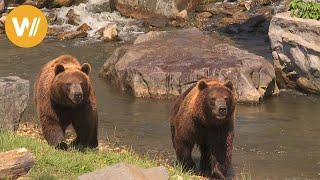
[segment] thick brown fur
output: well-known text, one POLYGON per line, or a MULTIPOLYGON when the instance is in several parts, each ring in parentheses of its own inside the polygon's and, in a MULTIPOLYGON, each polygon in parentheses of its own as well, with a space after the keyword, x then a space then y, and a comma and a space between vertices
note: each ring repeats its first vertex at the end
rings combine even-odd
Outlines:
POLYGON ((192 158, 192 150, 194 145, 198 145, 201 153, 200 168, 203 173, 212 177, 224 179, 226 175, 227 171, 231 164, 231 161, 234 132, 235 104, 233 85, 230 81, 225 83, 217 80, 202 79, 196 84, 192 86, 181 95, 176 101, 171 113, 170 120, 173 145, 177 156, 177 160, 184 165, 185 168, 191 169, 195 168, 195 164, 192 158), (218 103, 215 104, 216 99, 221 99, 225 100, 226 114, 223 118, 213 113, 218 103))
POLYGON ((39 116, 43 134, 49 145, 58 147, 65 142, 65 130, 71 123, 75 130, 77 137, 73 145, 84 147, 97 147, 98 143, 97 138, 97 132, 98 120, 95 93, 88 75, 91 68, 88 64, 81 65, 76 58, 68 55, 63 55, 51 61, 44 65, 35 83, 34 90, 34 98, 36 103, 37 111, 39 116), (83 97, 81 103, 75 105, 66 96, 64 89, 60 87, 68 83, 71 84, 77 81, 81 82, 83 97))

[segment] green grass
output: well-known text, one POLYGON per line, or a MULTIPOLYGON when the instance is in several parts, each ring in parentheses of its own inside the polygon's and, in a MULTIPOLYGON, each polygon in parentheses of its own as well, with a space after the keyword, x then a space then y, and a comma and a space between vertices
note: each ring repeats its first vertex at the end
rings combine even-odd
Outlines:
POLYGON ((308 19, 311 19, 320 20, 320 3, 314 2, 305 2, 302 0, 292 0, 290 4, 290 8, 291 16, 308 19))
MULTIPOLYGON (((55 149, 49 146, 44 142, 40 140, 5 132, 0 132, 0 152, 6 151, 18 148, 24 147, 33 153, 36 158, 36 164, 30 171, 27 176, 36 179, 76 179, 79 175, 120 162, 124 162, 137 165, 137 166, 145 168, 157 166, 157 162, 156 161, 146 157, 141 157, 132 152, 117 153, 115 152, 104 152, 96 150, 87 150, 83 152, 72 149, 74 150, 63 151, 55 149)), ((185 172, 184 173, 180 167, 173 167, 165 164, 169 172, 171 179, 178 179, 179 175, 185 179, 197 179, 191 173, 185 172)))

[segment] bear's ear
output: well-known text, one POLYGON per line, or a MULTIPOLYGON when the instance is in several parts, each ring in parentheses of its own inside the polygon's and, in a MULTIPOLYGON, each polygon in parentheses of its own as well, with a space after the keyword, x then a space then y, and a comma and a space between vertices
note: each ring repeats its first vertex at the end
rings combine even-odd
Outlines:
POLYGON ((57 66, 56 64, 55 71, 55 75, 57 75, 65 70, 63 65, 59 64, 57 66))
POLYGON ((199 80, 198 87, 198 88, 200 91, 208 87, 207 83, 203 80, 201 80, 200 82, 199 80))
POLYGON ((89 75, 89 74, 91 70, 91 65, 87 63, 84 63, 81 68, 81 71, 88 75, 89 75))
POLYGON ((231 81, 227 81, 225 84, 226 87, 232 91, 234 90, 233 83, 231 81))

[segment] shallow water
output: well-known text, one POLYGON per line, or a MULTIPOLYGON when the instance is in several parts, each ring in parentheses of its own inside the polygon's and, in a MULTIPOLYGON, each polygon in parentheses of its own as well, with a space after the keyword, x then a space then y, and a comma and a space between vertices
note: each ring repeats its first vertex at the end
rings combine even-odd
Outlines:
MULTIPOLYGON (((233 163, 236 176, 241 180, 241 176, 249 176, 253 179, 320 179, 320 101, 319 97, 295 95, 287 95, 269 99, 259 105, 249 106, 239 105, 237 110, 236 133, 233 163)), ((98 77, 98 72, 104 62, 114 49, 122 44, 121 42, 113 43, 103 43, 97 42, 93 43, 73 41, 63 42, 52 40, 47 40, 39 46, 31 49, 23 49, 15 47, 8 42, 4 37, 0 35, 0 76, 16 75, 29 80, 33 82, 42 65, 53 58, 66 53, 76 56, 82 62, 90 62, 93 66, 93 71, 91 75, 98 96, 99 120, 99 133, 101 138, 116 141, 122 145, 132 146, 133 150, 143 154, 148 153, 161 155, 171 160, 175 158, 171 144, 168 117, 172 101, 139 99, 120 93, 98 77)), ((245 43, 237 42, 254 53, 269 56, 268 44, 263 41, 255 40, 250 43, 244 38, 245 43)), ((25 121, 34 118, 33 105, 31 101, 24 117, 25 121)), ((243 40, 243 37, 236 40, 243 40)))

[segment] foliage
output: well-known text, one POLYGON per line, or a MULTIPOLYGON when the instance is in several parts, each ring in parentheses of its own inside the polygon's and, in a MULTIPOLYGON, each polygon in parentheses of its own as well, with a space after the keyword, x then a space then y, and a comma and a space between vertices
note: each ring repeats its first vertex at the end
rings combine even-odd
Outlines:
POLYGON ((314 2, 305 2, 302 0, 292 0, 290 4, 290 6, 291 16, 308 19, 313 19, 320 20, 320 3, 314 2))
MULTIPOLYGON (((95 150, 85 150, 83 153, 74 149, 73 150, 63 151, 55 149, 49 146, 45 142, 27 137, 5 132, 0 132, 0 152, 11 150, 17 148, 24 147, 31 151, 36 156, 36 165, 32 168, 28 174, 29 177, 33 179, 76 179, 80 175, 110 165, 121 162, 124 162, 137 165, 137 166, 147 168, 157 166, 157 162, 146 157, 141 157, 132 152, 119 153, 108 151, 104 152, 95 150)), ((181 177, 184 179, 198 179, 189 172, 183 172, 181 167, 165 165, 169 172, 171 177, 170 179, 175 179, 175 177, 181 177)))

